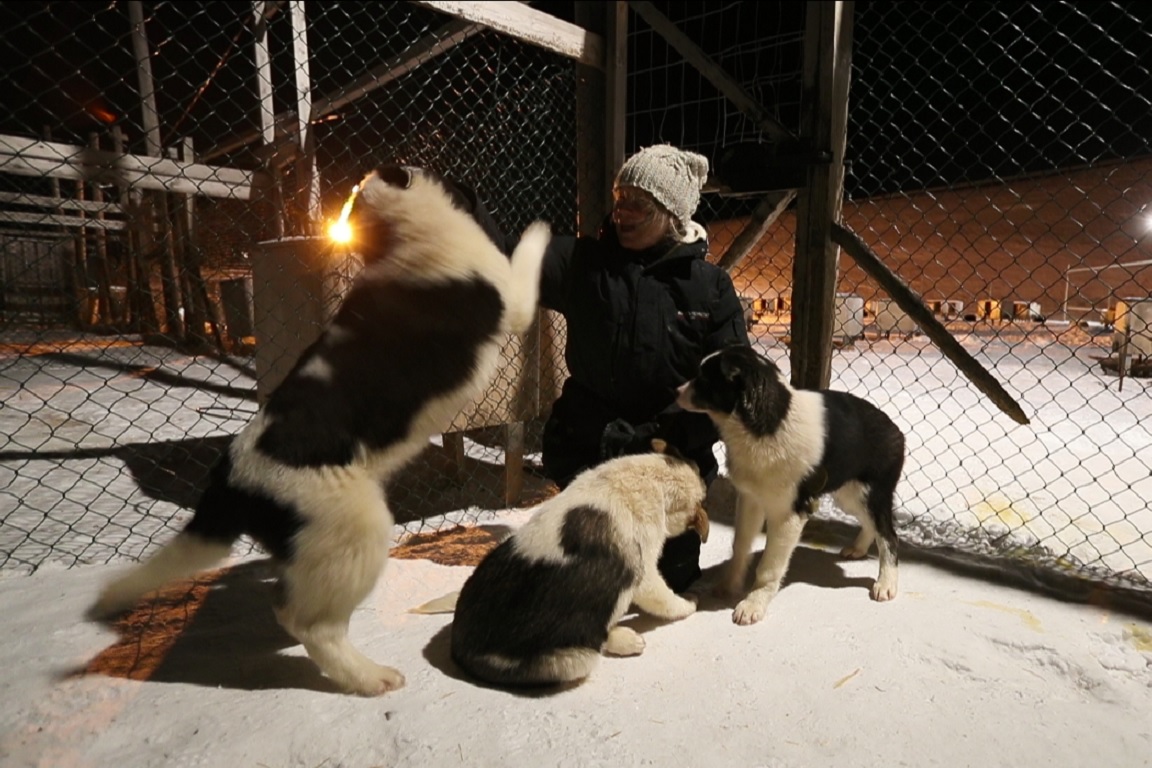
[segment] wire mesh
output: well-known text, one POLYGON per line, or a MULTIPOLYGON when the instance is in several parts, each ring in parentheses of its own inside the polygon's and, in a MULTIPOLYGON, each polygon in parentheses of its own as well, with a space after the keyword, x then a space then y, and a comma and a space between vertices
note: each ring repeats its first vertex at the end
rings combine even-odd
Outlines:
MULTIPOLYGON (((899 496, 899 534, 915 544, 1146 591, 1152 574, 1152 401, 1149 397, 1152 301, 1152 196, 1147 51, 1151 31, 1147 6, 1132 3, 956 4, 857 2, 855 10, 843 221, 916 291, 962 345, 1021 402, 1032 424, 1017 426, 985 398, 846 254, 840 256, 831 386, 864 396, 892 415, 908 434, 908 457, 899 496)), ((667 4, 667 16, 787 129, 797 131, 802 104, 803 10, 784 4, 676 4, 667 4)), ((773 140, 731 106, 636 13, 631 15, 631 71, 630 138, 634 146, 661 141, 697 148, 714 158, 740 142, 773 140)), ((792 305, 806 298, 791 295, 796 215, 789 209, 731 273, 748 306, 755 343, 786 370, 792 305)), ((744 225, 753 200, 710 195, 702 209, 711 233, 713 257, 721 257, 744 225)), ((837 519, 841 512, 826 504, 821 514, 837 519)))
MULTIPOLYGON (((0 570, 26 572, 51 562, 67 565, 138 557, 180 528, 194 506, 210 468, 267 394, 257 379, 290 363, 319 330, 326 306, 311 285, 341 288, 332 253, 297 244, 335 214, 363 173, 388 162, 422 165, 480 190, 497 224, 513 234, 537 217, 551 221, 557 234, 571 233, 575 222, 575 70, 567 59, 414 4, 310 3, 222 4, 53 2, 0 8, 6 58, 0 82, 6 105, 0 120, 0 266, 3 270, 0 321, 0 570), (305 72, 312 107, 301 133, 298 73, 305 72), (283 328, 269 329, 268 318, 290 318, 283 328)), ((517 478, 505 472, 505 447, 530 461, 542 397, 539 356, 555 354, 547 318, 535 332, 506 346, 501 370, 481 401, 465 412, 388 489, 393 512, 411 533, 454 523, 507 504, 512 484, 523 484, 525 500, 544 487, 530 472, 517 478)))
MULTIPOLYGON (((252 273, 260 242, 298 233, 308 191, 305 159, 315 156, 318 206, 330 217, 362 171, 389 159, 432 166, 479 188, 501 226, 514 232, 539 215, 566 233, 575 221, 577 77, 570 62, 412 4, 307 3, 307 36, 313 97, 312 156, 299 152, 294 31, 287 4, 268 4, 261 24, 246 4, 142 3, 163 156, 207 166, 184 197, 92 171, 114 164, 98 151, 148 157, 130 3, 14 3, 0 9, 5 38, 0 129, 3 262, 0 440, 0 570, 136 557, 183 520, 213 459, 256 408, 259 343, 251 333, 252 273), (262 141, 259 33, 266 23, 274 137, 262 141)), ((904 540, 1144 590, 1152 576, 1152 442, 1148 385, 1152 367, 1152 256, 1149 252, 1150 169, 1149 6, 1136 3, 954 4, 857 2, 842 220, 921 296, 953 334, 1023 404, 1032 424, 1014 425, 985 399, 846 255, 840 257, 832 386, 865 396, 891 414, 908 434, 909 455, 899 496, 899 530, 904 540)), ((801 3, 653 3, 790 133, 799 133, 803 108, 804 10, 801 3)), ((629 15, 627 150, 664 140, 717 158, 727 147, 770 140, 636 12, 629 15)), ((506 421, 494 418, 440 440, 390 491, 400 517, 417 531, 437 512, 502 505, 506 421)), ((792 293, 795 216, 787 210, 732 272, 758 348, 781 362, 787 357, 792 293)), ((549 404, 545 385, 528 405, 514 403, 525 354, 557 355, 556 333, 547 322, 538 337, 506 350, 509 362, 477 413, 541 411, 549 404)), ((707 194, 699 211, 718 259, 744 227, 757 197, 707 194)), ((284 295, 277 306, 301 314, 300 296, 284 295)))

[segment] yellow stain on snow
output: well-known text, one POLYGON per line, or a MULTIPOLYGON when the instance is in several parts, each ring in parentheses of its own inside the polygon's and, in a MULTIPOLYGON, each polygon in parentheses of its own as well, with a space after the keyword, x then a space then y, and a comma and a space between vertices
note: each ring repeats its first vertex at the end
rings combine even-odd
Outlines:
POLYGON ((1029 611, 1004 605, 990 601, 965 601, 967 604, 979 607, 987 608, 1016 615, 1029 627, 1038 632, 1043 631, 1040 620, 1033 614, 1029 611))
POLYGON ((1035 516, 1030 513, 1016 508, 1010 500, 1000 494, 992 494, 970 505, 970 510, 976 517, 981 524, 993 519, 997 519, 1011 529, 1021 528, 1035 516))
POLYGON ((1133 623, 1128 623, 1125 628, 1125 636, 1131 643, 1136 650, 1143 652, 1152 652, 1152 630, 1146 627, 1142 627, 1133 623))

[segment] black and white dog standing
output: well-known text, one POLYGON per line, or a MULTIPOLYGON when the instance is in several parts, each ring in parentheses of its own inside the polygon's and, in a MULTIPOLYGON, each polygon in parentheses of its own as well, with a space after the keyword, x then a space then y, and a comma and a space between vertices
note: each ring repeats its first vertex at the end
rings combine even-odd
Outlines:
POLYGON ((481 680, 506 685, 535 685, 573 682, 589 675, 602 653, 627 656, 641 654, 646 643, 633 629, 616 624, 631 604, 651 615, 668 620, 683 619, 696 611, 696 603, 672 592, 656 566, 665 540, 693 528, 707 541, 708 519, 702 505, 706 489, 696 466, 657 439, 652 453, 623 456, 583 471, 562 492, 537 507, 529 521, 485 557, 465 583, 457 599, 451 637, 451 655, 460 666, 481 680))
POLYGON ((394 522, 383 493, 385 481, 426 446, 489 383, 508 333, 525 333, 536 315, 540 267, 551 232, 540 221, 527 228, 510 261, 472 217, 453 202, 459 191, 418 169, 391 167, 367 175, 350 212, 363 267, 334 318, 216 464, 207 489, 184 530, 152 558, 105 588, 89 614, 102 617, 129 607, 148 592, 219 563, 240 535, 249 535, 267 549, 280 566, 276 611, 278 620, 328 676, 349 693, 377 695, 404 685, 402 673, 367 659, 348 640, 348 626, 353 611, 371 592, 388 558, 394 522))
POLYGON ((778 590, 810 512, 821 495, 829 492, 840 507, 858 518, 862 528, 854 544, 841 551, 843 556, 862 559, 876 540, 879 553, 879 575, 870 593, 873 599, 886 602, 897 594, 897 539, 894 527, 894 498, 905 456, 904 434, 886 414, 861 398, 844 392, 799 390, 793 388, 774 364, 747 346, 729 347, 703 359, 698 377, 682 386, 677 402, 684 408, 710 414, 726 446, 728 474, 738 493, 733 555, 723 576, 722 590, 734 596, 742 591, 753 541, 758 532, 766 530, 766 546, 756 570, 754 587, 734 609, 733 622, 744 625, 760 621, 778 590))

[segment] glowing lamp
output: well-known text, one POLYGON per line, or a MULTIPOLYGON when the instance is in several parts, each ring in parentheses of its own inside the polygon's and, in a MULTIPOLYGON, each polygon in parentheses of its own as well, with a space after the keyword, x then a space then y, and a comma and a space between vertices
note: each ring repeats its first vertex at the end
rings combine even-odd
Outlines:
POLYGON ((360 186, 356 185, 345 203, 337 220, 331 223, 328 229, 328 238, 337 244, 346 245, 352 241, 354 233, 349 221, 350 212, 360 186))

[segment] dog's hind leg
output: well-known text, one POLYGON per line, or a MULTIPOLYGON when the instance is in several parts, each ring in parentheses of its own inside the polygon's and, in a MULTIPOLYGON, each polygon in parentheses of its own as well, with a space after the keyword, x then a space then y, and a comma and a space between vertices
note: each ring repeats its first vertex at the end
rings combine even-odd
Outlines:
POLYGON ((191 577, 227 558, 231 549, 231 541, 217 541, 184 531, 144 563, 107 585, 87 614, 92 619, 103 618, 131 607, 144 595, 178 579, 191 577))
POLYGON ((768 605, 777 593, 788 568, 793 552, 798 544, 807 518, 794 512, 790 508, 768 515, 766 544, 764 552, 757 566, 753 590, 733 610, 733 622, 740 625, 749 625, 764 619, 768 605))
POLYGON ((879 558, 879 573, 870 593, 873 600, 880 601, 887 601, 895 598, 898 590, 898 542, 894 525, 894 501, 896 479, 874 486, 868 495, 867 504, 876 527, 879 558))
POLYGON ((716 590, 719 595, 730 597, 739 594, 743 589, 755 537, 765 529, 765 508, 759 500, 749 498, 745 493, 739 491, 736 502, 734 539, 731 558, 724 570, 721 581, 716 590))
POLYGON ((354 647, 348 637, 349 624, 353 612, 372 590, 385 566, 391 541, 391 517, 378 486, 365 478, 356 483, 347 483, 331 501, 332 506, 321 515, 304 515, 308 521, 295 540, 295 552, 285 565, 282 579, 283 603, 277 607, 277 617, 284 628, 304 646, 308 654, 326 675, 344 690, 362 695, 378 695, 404 686, 404 677, 399 671, 373 662, 354 647))
POLYGON ((866 557, 876 537, 876 527, 866 501, 868 494, 867 488, 858 482, 851 482, 846 484, 832 494, 839 507, 856 518, 860 525, 860 530, 853 544, 843 547, 839 555, 849 559, 862 559, 866 557))

